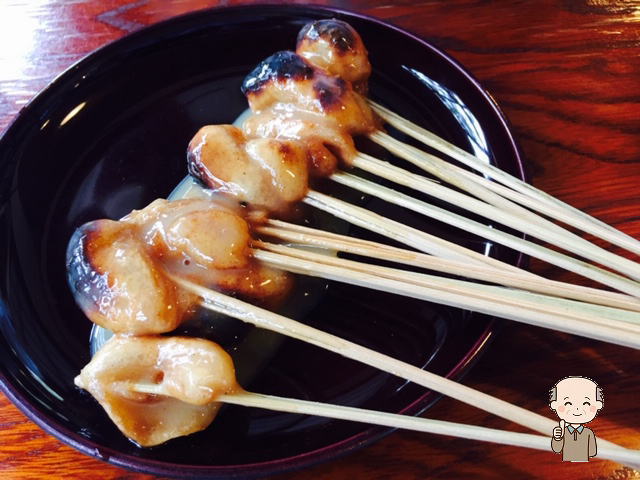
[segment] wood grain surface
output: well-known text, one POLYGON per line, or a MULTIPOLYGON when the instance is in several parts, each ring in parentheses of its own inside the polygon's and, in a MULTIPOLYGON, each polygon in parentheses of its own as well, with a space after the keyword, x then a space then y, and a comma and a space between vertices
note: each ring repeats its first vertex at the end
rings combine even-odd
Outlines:
MULTIPOLYGON (((527 160, 533 184, 640 239, 640 2, 599 0, 531 1, 394 1, 336 0, 323 3, 363 12, 411 30, 451 54, 469 69, 503 107, 527 160)), ((187 0, 104 0, 1 0, 0 5, 0 132, 7 126, 23 105, 64 69, 93 50, 132 31, 182 13, 213 6, 251 2, 187 0)), ((604 412, 590 425, 599 437, 640 449, 640 414, 638 409, 640 358, 636 351, 507 322, 487 352, 464 380, 465 384, 553 418, 546 402, 546 391, 562 376, 584 374, 596 379, 604 387, 606 398, 604 412)), ((370 447, 336 461, 277 477, 283 480, 314 479, 390 479, 455 478, 640 479, 640 472, 596 458, 587 464, 563 463, 559 455, 398 431, 370 447)), ((84 456, 41 431, 0 394, 0 477, 4 480, 33 479, 146 479, 147 475, 134 474, 84 456)), ((446 397, 427 413, 430 417, 518 431, 525 430, 446 397)), ((530 263, 532 271, 557 279, 587 282, 536 261, 530 263)))

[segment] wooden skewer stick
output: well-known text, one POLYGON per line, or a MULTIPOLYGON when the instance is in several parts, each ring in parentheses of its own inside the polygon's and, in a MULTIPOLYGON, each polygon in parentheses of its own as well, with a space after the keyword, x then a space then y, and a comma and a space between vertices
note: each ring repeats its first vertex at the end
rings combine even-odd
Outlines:
MULTIPOLYGON (((381 273, 384 268, 371 265, 358 269, 335 265, 334 261, 342 260, 325 256, 326 262, 312 261, 260 250, 254 250, 253 256, 268 265, 295 273, 324 278, 418 299, 479 312, 542 327, 565 332, 633 348, 640 349, 640 329, 638 325, 619 320, 618 315, 639 315, 635 313, 598 306, 580 307, 562 302, 578 303, 570 300, 554 299, 556 303, 548 299, 536 298, 541 296, 515 290, 496 291, 498 287, 494 287, 430 276, 420 279, 409 275, 403 280, 391 273, 381 273), (596 312, 591 314, 585 312, 589 308, 596 312), (606 314, 604 309, 614 311, 606 314)), ((313 253, 307 251, 303 254, 311 258, 313 253)))
POLYGON ((465 248, 377 214, 366 209, 352 205, 347 202, 328 196, 316 191, 310 190, 303 201, 308 204, 353 224, 383 235, 389 238, 413 247, 421 251, 445 258, 467 261, 476 265, 487 265, 500 270, 523 271, 513 266, 465 248))
MULTIPOLYGON (((470 153, 378 104, 369 100, 371 107, 381 118, 401 131, 429 146, 447 155, 501 183, 537 201, 541 204, 555 206, 592 224, 607 230, 634 245, 634 249, 640 249, 640 242, 600 220, 546 193, 477 157, 470 153)), ((547 207, 541 207, 541 213, 545 213, 547 207)), ((592 234, 599 236, 596 232, 592 234)))
MULTIPOLYGON (((535 198, 514 190, 488 178, 467 170, 459 169, 459 173, 471 181, 476 182, 502 196, 547 217, 555 219, 610 242, 630 252, 640 255, 640 242, 609 225, 603 223, 602 225, 594 223, 581 216, 570 213, 567 209, 564 209, 555 203, 544 203, 535 198), (626 240, 621 242, 612 241, 607 238, 612 231, 616 234, 621 234, 626 238, 633 241, 626 240)), ((585 213, 584 217, 589 217, 585 213)))
POLYGON ((376 132, 368 136, 374 141, 400 157, 457 187, 467 191, 473 195, 487 202, 484 208, 495 211, 489 218, 545 241, 547 241, 564 249, 625 274, 631 278, 640 279, 640 269, 637 263, 608 251, 568 231, 548 220, 495 193, 476 182, 469 182, 466 176, 457 172, 459 168, 423 151, 399 141, 383 132, 376 132))
POLYGON ((462 262, 434 257, 426 254, 327 232, 276 220, 270 220, 267 226, 256 227, 258 233, 289 242, 307 245, 384 260, 482 281, 539 293, 633 311, 640 312, 640 299, 627 295, 541 278, 533 278, 510 272, 502 272, 482 267, 478 267, 462 262))
MULTIPOLYGON (((371 139, 399 157, 404 159, 444 181, 468 192, 492 207, 499 208, 502 215, 508 214, 510 219, 512 215, 516 221, 520 219, 545 228, 559 236, 568 236, 573 235, 561 227, 507 199, 484 187, 476 182, 469 182, 467 176, 463 172, 469 173, 463 169, 415 147, 404 143, 383 132, 379 131, 371 134, 371 139)), ((361 157, 374 158, 361 153, 361 157)), ((496 211, 488 206, 489 212, 496 211)), ((457 195, 467 197, 463 193, 457 195)))
MULTIPOLYGON (((495 190, 502 195, 546 215, 561 221, 606 240, 613 244, 640 255, 640 242, 632 237, 538 189, 518 179, 494 166, 479 159, 473 155, 379 105, 374 102, 370 102, 375 112, 386 121, 401 131, 472 168, 511 188, 501 189, 495 190), (511 195, 515 191, 522 195, 511 195)), ((486 185, 481 176, 474 176, 486 185)))
MULTIPOLYGON (((342 173, 335 173, 331 178, 340 183, 395 204, 457 227, 522 252, 583 276, 640 298, 640 284, 634 281, 545 247, 490 227, 401 193, 353 175, 342 173)), ((411 174, 391 165, 368 156, 363 155, 355 159, 354 165, 387 179, 442 198, 459 206, 463 206, 464 198, 457 202, 453 199, 444 198, 438 194, 438 190, 446 187, 426 182, 421 176, 411 174)), ((477 213, 481 213, 475 208, 471 207, 477 213)), ((500 212, 494 212, 495 216, 500 212)))
MULTIPOLYGON (((471 425, 396 414, 391 413, 283 397, 241 391, 233 393, 220 395, 216 400, 222 403, 289 413, 315 416, 409 430, 500 444, 548 451, 550 447, 549 437, 523 433, 519 433, 471 425)), ((640 462, 640 451, 606 447, 599 447, 598 458, 604 458, 622 463, 634 464, 640 462)), ((147 384, 132 384, 131 389, 136 392, 157 395, 170 396, 161 385, 147 384)))
MULTIPOLYGON (((583 302, 512 289, 447 278, 354 261, 309 251, 261 241, 256 241, 253 246, 281 255, 293 257, 305 263, 290 264, 300 274, 299 269, 303 267, 322 269, 321 265, 325 265, 376 276, 438 290, 460 293, 469 297, 482 298, 528 308, 534 311, 551 313, 561 317, 584 321, 637 333, 640 333, 640 313, 583 302)), ((286 264, 287 260, 279 258, 281 264, 277 267, 285 269, 289 268, 286 264)), ((254 250, 254 257, 263 258, 265 254, 259 250, 254 250)), ((347 281, 351 277, 344 277, 347 281)))
MULTIPOLYGON (((548 418, 471 388, 354 343, 253 305, 203 287, 187 280, 175 276, 171 278, 183 288, 203 298, 202 307, 218 312, 262 328, 277 332, 317 346, 389 373, 476 407, 546 435, 550 435, 557 423, 548 418)), ((607 445, 618 450, 627 450, 607 440, 599 439, 599 446, 607 445)))

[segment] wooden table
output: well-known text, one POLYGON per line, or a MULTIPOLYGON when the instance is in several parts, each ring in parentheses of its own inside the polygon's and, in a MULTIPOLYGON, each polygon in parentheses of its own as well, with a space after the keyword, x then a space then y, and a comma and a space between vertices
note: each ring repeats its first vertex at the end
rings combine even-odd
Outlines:
MULTIPOLYGON (((379 17, 421 35, 462 62, 494 96, 504 110, 523 149, 533 184, 640 239, 640 2, 611 0, 459 2, 402 0, 388 3, 360 0, 337 0, 324 2, 379 17)), ((115 0, 95 1, 73 0, 3 0, 0 4, 0 132, 5 128, 25 103, 65 68, 96 48, 141 27, 186 12, 211 6, 245 2, 190 0, 115 0)), ((591 425, 598 437, 640 449, 640 414, 638 410, 640 355, 628 349, 509 323, 465 380, 465 384, 553 418, 546 402, 547 391, 561 376, 588 375, 605 387, 605 410, 591 425)), ((302 479, 525 478, 622 479, 640 478, 640 473, 597 458, 586 464, 562 463, 560 457, 549 452, 533 451, 398 431, 371 447, 337 461, 278 477, 287 480, 302 479)), ((6 480, 29 478, 60 478, 143 479, 149 476, 133 474, 80 454, 39 430, 0 394, 0 477, 6 480)), ((521 431, 512 424, 450 399, 443 399, 428 414, 435 418, 521 431)), ((533 271, 557 279, 583 281, 539 262, 531 262, 533 271)))

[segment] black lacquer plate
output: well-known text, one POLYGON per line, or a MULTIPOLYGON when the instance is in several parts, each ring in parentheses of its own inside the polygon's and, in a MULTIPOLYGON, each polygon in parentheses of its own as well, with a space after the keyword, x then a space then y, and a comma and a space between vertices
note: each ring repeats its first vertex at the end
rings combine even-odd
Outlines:
MULTIPOLYGON (((208 430, 152 449, 139 449, 120 434, 92 398, 73 387, 73 378, 89 359, 88 337, 91 325, 75 305, 66 283, 64 251, 72 231, 83 222, 97 218, 117 218, 159 197, 166 197, 186 173, 185 148, 192 135, 204 124, 232 122, 247 106, 239 88, 242 78, 260 60, 278 50, 293 48, 298 30, 310 19, 336 17, 346 20, 360 32, 369 51, 374 70, 370 96, 394 110, 522 178, 521 159, 501 112, 479 85, 452 59, 422 40, 377 20, 338 10, 288 6, 255 6, 204 11, 180 17, 145 29, 102 48, 65 72, 24 109, 0 141, 0 272, 0 385, 9 398, 42 428, 80 451, 123 467, 161 475, 201 478, 253 477, 299 468, 352 451, 381 437, 389 430, 353 423, 227 407, 208 430)), ((492 321, 484 316, 331 282, 313 308, 300 320, 448 377, 460 378, 491 337, 492 321)), ((297 341, 285 340, 247 388, 254 391, 410 414, 417 414, 435 401, 436 395, 392 376, 297 341)), ((366 197, 334 191, 370 208, 515 264, 517 257, 463 232, 420 218, 366 197)), ((352 228, 350 234, 367 236, 364 232, 352 228)))

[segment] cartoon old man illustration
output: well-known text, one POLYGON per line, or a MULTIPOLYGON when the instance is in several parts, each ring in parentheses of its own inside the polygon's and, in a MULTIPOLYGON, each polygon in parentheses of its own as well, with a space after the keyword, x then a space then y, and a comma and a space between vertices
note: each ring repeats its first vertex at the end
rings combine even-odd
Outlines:
POLYGON ((575 377, 567 377, 557 382, 550 392, 550 406, 556 413, 560 420, 560 426, 554 428, 551 443, 552 450, 556 453, 563 453, 563 461, 580 462, 586 462, 597 454, 596 439, 594 432, 583 425, 594 419, 599 411, 603 406, 603 399, 602 390, 592 379, 577 376, 575 377))

